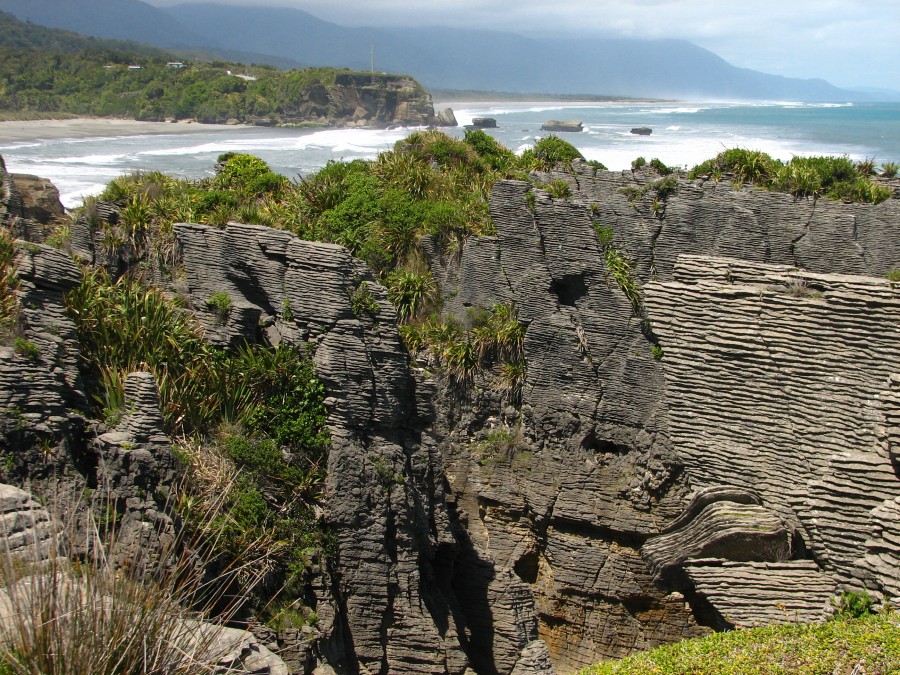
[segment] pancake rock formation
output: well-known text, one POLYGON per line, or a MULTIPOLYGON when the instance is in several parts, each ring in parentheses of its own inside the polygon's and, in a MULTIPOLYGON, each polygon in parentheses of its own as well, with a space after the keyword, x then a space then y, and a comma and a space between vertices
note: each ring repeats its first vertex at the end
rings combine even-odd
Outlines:
MULTIPOLYGON (((523 327, 524 372, 513 383, 486 369, 463 384, 441 372, 426 351, 410 355, 397 335, 396 313, 374 273, 341 246, 303 241, 284 231, 233 222, 221 228, 189 223, 175 225, 188 301, 211 342, 224 347, 250 342, 308 344, 325 390, 331 436, 324 518, 333 532, 336 551, 315 588, 318 626, 311 658, 283 653, 295 672, 542 675, 571 673, 595 661, 726 628, 825 618, 836 592, 865 589, 879 599, 900 596, 900 287, 884 275, 900 265, 900 200, 873 206, 814 201, 707 180, 679 179, 664 197, 654 193, 655 172, 606 172, 576 161, 571 170, 534 175, 537 182, 567 181, 572 196, 558 199, 525 181, 500 181, 490 202, 496 236, 473 237, 451 252, 426 237, 422 246, 443 298, 443 316, 469 326, 478 313, 505 304, 523 327), (220 291, 233 300, 226 317, 206 305, 220 291), (355 311, 352 297, 368 295, 370 311, 355 311)), ((125 385, 131 411, 112 429, 87 419, 73 324, 64 311, 63 294, 79 281, 78 267, 69 256, 41 244, 19 242, 16 253, 24 336, 38 347, 37 359, 0 345, 0 406, 4 410, 1 452, 14 458, 5 482, 42 487, 61 475, 88 476, 123 500, 134 546, 155 547, 140 532, 167 532, 167 514, 154 495, 174 478, 170 447, 161 431, 154 380, 145 373, 130 374, 125 385)), ((120 273, 133 263, 127 250, 102 252, 91 231, 75 223, 71 248, 78 257, 120 273)), ((43 514, 26 523, 17 514, 29 496, 9 493, 5 518, 23 528, 44 529, 43 514)), ((22 202, 5 173, 1 214, 7 224, 22 202)), ((97 217, 113 223, 117 206, 98 203, 97 217)))

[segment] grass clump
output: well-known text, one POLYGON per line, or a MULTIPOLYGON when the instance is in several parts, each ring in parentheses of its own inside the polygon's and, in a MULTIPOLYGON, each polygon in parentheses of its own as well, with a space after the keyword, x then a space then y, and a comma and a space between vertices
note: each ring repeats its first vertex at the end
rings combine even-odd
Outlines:
POLYGON ((597 236, 597 240, 602 252, 608 276, 612 278, 623 292, 631 305, 635 316, 639 317, 643 316, 643 301, 641 292, 633 265, 627 253, 614 245, 614 234, 611 228, 595 222, 594 227, 597 236))
POLYGON ((545 191, 553 198, 566 200, 572 197, 571 186, 565 180, 559 179, 555 179, 542 186, 545 191))
POLYGON ((40 359, 40 349, 35 343, 24 338, 19 337, 14 339, 14 352, 30 361, 35 362, 40 359))
MULTIPOLYGON (((224 653, 214 646, 221 630, 216 623, 200 623, 200 619, 227 622, 239 607, 240 599, 229 597, 239 569, 235 566, 219 565, 215 579, 206 578, 207 566, 217 563, 208 544, 218 536, 207 522, 196 539, 183 530, 171 533, 152 559, 143 548, 119 544, 115 527, 108 529, 108 513, 102 504, 90 506, 60 525, 58 518, 47 523, 48 539, 36 540, 21 553, 0 552, 0 600, 6 617, 0 628, 0 672, 16 675, 166 675, 213 674, 224 653), (85 535, 91 544, 85 547, 85 535)), ((243 579, 242 591, 248 594, 259 579, 243 579)), ((245 561, 254 555, 252 547, 242 552, 245 561)))
POLYGON ((400 326, 400 334, 411 353, 425 355, 435 367, 442 371, 456 384, 462 386, 470 384, 476 376, 489 371, 494 371, 494 387, 513 393, 520 389, 525 375, 524 346, 525 327, 519 322, 514 307, 509 304, 499 304, 490 309, 471 309, 468 318, 470 326, 467 330, 457 321, 431 318, 421 323, 400 326))
POLYGON ((818 675, 837 673, 866 672, 870 675, 886 675, 900 672, 900 627, 896 613, 888 613, 857 619, 842 619, 816 624, 790 624, 712 634, 703 638, 688 640, 616 661, 598 664, 581 671, 582 675, 818 675))
POLYGON ((386 275, 385 281, 389 300, 396 308, 399 320, 404 321, 412 319, 432 309, 436 301, 437 288, 433 277, 430 271, 417 272, 409 270, 396 270, 386 275))
POLYGON ((373 318, 379 313, 380 309, 378 302, 369 287, 368 282, 363 281, 350 293, 350 303, 353 314, 357 318, 362 318, 366 317, 373 318))

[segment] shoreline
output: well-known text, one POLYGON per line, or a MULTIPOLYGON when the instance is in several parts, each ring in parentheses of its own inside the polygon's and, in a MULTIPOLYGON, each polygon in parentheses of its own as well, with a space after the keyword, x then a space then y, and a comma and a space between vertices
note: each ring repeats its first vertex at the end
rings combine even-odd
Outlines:
POLYGON ((154 122, 115 118, 78 117, 67 119, 56 119, 0 121, 0 144, 14 143, 44 139, 76 138, 80 139, 110 136, 128 136, 151 135, 186 134, 200 132, 224 131, 247 127, 247 125, 206 124, 195 122, 154 122))

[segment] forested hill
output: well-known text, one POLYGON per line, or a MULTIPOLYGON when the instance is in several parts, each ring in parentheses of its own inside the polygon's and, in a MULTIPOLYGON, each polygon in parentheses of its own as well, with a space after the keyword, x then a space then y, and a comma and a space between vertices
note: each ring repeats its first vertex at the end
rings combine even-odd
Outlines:
POLYGON ((282 71, 270 66, 247 66, 235 63, 189 59, 137 43, 98 39, 22 22, 7 14, 0 13, 0 116, 22 118, 69 114, 126 117, 142 120, 191 119, 209 123, 237 122, 271 124, 290 123, 349 124, 376 126, 391 124, 425 124, 434 122, 430 97, 414 79, 399 75, 372 75, 330 68, 282 71))

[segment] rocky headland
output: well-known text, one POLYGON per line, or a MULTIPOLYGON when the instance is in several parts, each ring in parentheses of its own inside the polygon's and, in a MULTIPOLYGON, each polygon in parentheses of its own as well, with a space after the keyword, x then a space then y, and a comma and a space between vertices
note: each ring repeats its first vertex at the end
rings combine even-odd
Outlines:
MULTIPOLYGON (((877 205, 808 200, 708 179, 678 177, 662 199, 649 188, 659 176, 649 170, 610 173, 576 160, 570 169, 534 173, 535 183, 568 185, 567 197, 556 197, 526 181, 506 180, 494 185, 489 204, 496 235, 470 237, 451 250, 432 237, 421 244, 443 300, 442 315, 465 325, 476 311, 512 305, 522 329, 523 377, 502 387, 490 370, 463 380, 446 375, 425 351, 410 354, 398 335, 396 311, 375 273, 341 246, 300 240, 289 232, 236 222, 220 227, 185 222, 174 227, 185 300, 216 346, 256 342, 307 345, 325 390, 330 445, 323 506, 334 549, 309 577, 318 623, 309 631, 260 629, 257 643, 280 654, 283 662, 241 672, 416 673, 527 675, 574 672, 591 663, 716 630, 789 621, 822 621, 836 593, 866 590, 880 601, 900 595, 900 286, 884 276, 900 265, 900 201, 895 197, 877 205), (208 302, 222 291, 232 300, 226 316, 208 302)), ((154 378, 146 373, 128 376, 129 413, 111 427, 89 417, 74 325, 64 307, 64 294, 79 283, 80 269, 71 256, 43 243, 37 209, 24 210, 35 189, 3 172, 2 218, 18 239, 15 257, 21 335, 37 352, 0 345, 3 481, 45 495, 52 486, 105 486, 120 507, 124 540, 151 550, 176 519, 160 498, 177 474, 171 440, 163 433, 154 378)), ((126 244, 113 251, 84 220, 71 224, 71 248, 77 260, 120 272, 133 263, 126 244)), ((121 206, 100 202, 95 217, 115 221, 121 206)), ((16 510, 29 495, 10 491, 16 510)))

